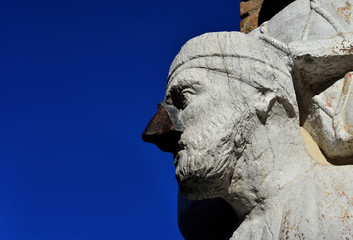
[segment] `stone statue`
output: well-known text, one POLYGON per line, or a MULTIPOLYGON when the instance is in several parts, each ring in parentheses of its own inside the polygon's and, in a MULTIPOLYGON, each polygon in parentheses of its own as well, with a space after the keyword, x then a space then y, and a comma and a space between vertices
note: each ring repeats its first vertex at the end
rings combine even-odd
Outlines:
POLYGON ((353 62, 352 56, 353 42, 349 33, 351 25, 345 24, 329 9, 343 2, 297 0, 259 28, 247 35, 235 32, 208 33, 192 39, 185 44, 171 65, 168 77, 165 97, 156 114, 146 128, 143 135, 145 141, 154 143, 162 150, 174 153, 174 164, 176 168, 176 176, 182 196, 190 200, 221 199, 229 204, 230 210, 236 215, 224 234, 218 237, 194 236, 187 239, 353 239, 353 187, 351 183, 353 169, 352 165, 334 166, 351 163, 353 137, 351 109, 352 88, 350 84, 352 78, 353 62), (308 131, 326 156, 320 156, 327 161, 319 163, 313 153, 306 149, 301 132, 308 135, 300 124, 308 131), (273 21, 284 22, 289 19, 297 23, 294 28, 286 32, 276 27, 273 21), (328 23, 336 32, 325 30, 320 35, 312 23, 315 19, 324 26, 328 23), (295 10, 307 18, 294 21, 291 13, 295 10))

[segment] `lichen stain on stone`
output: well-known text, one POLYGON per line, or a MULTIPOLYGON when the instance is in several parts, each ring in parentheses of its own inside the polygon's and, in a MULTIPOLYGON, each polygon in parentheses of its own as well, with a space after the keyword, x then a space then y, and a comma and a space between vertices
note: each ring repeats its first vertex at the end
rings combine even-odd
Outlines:
POLYGON ((341 7, 337 9, 337 14, 341 17, 342 17, 345 22, 349 24, 351 23, 351 14, 352 4, 348 1, 346 1, 344 7, 341 7))

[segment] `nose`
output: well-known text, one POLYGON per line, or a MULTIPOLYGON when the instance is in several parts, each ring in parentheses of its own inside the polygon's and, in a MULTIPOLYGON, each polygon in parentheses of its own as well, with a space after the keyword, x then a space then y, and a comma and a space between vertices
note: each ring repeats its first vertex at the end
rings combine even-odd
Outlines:
POLYGON ((178 119, 178 109, 173 106, 169 105, 164 102, 158 103, 158 110, 151 120, 148 124, 142 135, 143 141, 155 144, 161 151, 175 153, 177 152, 178 142, 183 131, 183 127, 182 126, 178 119))

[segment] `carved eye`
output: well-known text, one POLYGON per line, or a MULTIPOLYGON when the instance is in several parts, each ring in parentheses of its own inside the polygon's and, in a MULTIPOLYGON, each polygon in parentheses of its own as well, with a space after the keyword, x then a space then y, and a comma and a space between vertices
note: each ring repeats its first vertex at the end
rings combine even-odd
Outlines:
POLYGON ((185 109, 189 103, 192 96, 196 94, 196 92, 194 89, 188 88, 184 88, 182 89, 176 89, 175 92, 172 92, 172 99, 173 105, 177 108, 181 110, 185 109))

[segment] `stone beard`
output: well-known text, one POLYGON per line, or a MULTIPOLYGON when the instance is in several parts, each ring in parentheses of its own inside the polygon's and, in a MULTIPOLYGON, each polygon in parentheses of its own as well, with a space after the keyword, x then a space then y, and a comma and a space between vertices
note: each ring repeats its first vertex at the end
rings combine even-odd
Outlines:
MULTIPOLYGON (((243 129, 241 126, 244 120, 235 114, 225 114, 238 112, 236 106, 231 103, 226 103, 224 98, 228 93, 214 95, 210 90, 219 91, 215 88, 221 84, 226 84, 227 76, 224 74, 208 72, 206 70, 192 69, 190 75, 194 73, 199 74, 203 72, 209 76, 217 78, 211 88, 207 78, 202 80, 207 82, 196 84, 191 82, 189 86, 199 85, 198 91, 203 93, 196 92, 185 94, 185 88, 184 91, 185 98, 187 96, 189 104, 180 114, 180 119, 184 126, 188 126, 183 133, 179 142, 181 149, 175 157, 176 175, 182 193, 189 198, 194 199, 202 199, 223 196, 227 193, 227 188, 230 182, 234 164, 236 160, 237 154, 241 153, 243 148, 241 136, 237 129, 243 129), (225 104, 219 105, 220 101, 225 104)), ((179 75, 187 75, 187 69, 179 75)))

